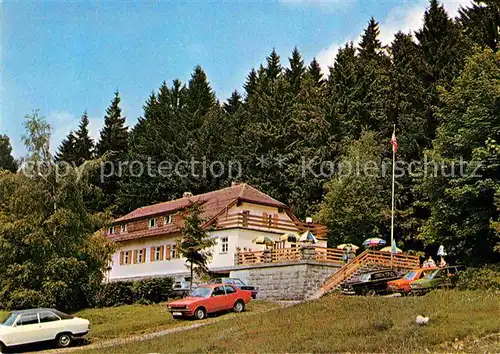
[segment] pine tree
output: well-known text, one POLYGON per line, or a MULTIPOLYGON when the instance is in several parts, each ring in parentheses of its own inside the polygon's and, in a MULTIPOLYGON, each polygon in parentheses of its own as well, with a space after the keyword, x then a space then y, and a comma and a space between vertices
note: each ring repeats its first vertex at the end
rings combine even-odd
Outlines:
POLYGON ((235 90, 232 94, 231 96, 224 105, 224 110, 229 114, 233 114, 237 112, 242 106, 242 98, 240 94, 235 90))
POLYGON ((187 91, 187 109, 190 113, 200 117, 208 113, 208 112, 215 104, 215 96, 208 82, 206 74, 200 66, 196 66, 190 80, 189 81, 187 91))
POLYGON ((250 95, 255 91, 257 83, 258 77, 257 72, 253 68, 248 75, 245 83, 243 86, 245 90, 246 94, 246 101, 250 95))
POLYGON ((12 155, 12 149, 8 135, 0 135, 0 170, 7 170, 12 172, 16 172, 18 167, 16 161, 12 155))
POLYGON ((459 9, 459 13, 460 15, 458 19, 464 32, 473 42, 482 46, 487 46, 494 50, 498 49, 500 44, 500 6, 498 0, 474 0, 469 7, 459 9))
POLYGON ((296 46, 292 52, 292 56, 293 57, 289 58, 290 68, 286 68, 285 75, 290 85, 293 89, 295 94, 300 90, 300 84, 306 69, 304 65, 304 61, 296 46))
POLYGON ((273 49, 270 55, 266 58, 267 64, 266 70, 267 78, 271 80, 275 80, 281 73, 282 72, 282 68, 280 62, 280 58, 278 54, 276 52, 274 48, 273 49))
POLYGON ((96 153, 99 158, 107 152, 111 152, 118 155, 122 155, 127 151, 128 143, 128 129, 125 125, 126 118, 122 116, 122 111, 120 107, 120 103, 121 99, 117 90, 110 106, 106 109, 106 114, 104 118, 104 126, 101 131, 99 140, 96 146, 96 153))
POLYGON ((70 164, 76 164, 77 159, 76 142, 76 138, 73 132, 70 132, 66 138, 62 141, 54 158, 55 162, 66 162, 70 164))
POLYGON ((314 57, 307 69, 307 71, 311 76, 314 82, 319 86, 323 85, 325 81, 323 77, 323 75, 321 71, 321 67, 319 63, 317 61, 314 57))
POLYGON ((434 138, 438 123, 431 108, 439 103, 437 91, 437 86, 449 87, 454 79, 459 73, 463 66, 465 57, 470 52, 470 47, 465 42, 458 27, 448 15, 442 5, 439 4, 437 0, 430 0, 430 4, 424 15, 424 23, 422 28, 415 33, 424 61, 424 65, 420 74, 424 82, 426 91, 428 92, 427 103, 427 135, 434 138))
POLYGON ((379 25, 372 16, 368 25, 369 26, 365 29, 360 43, 359 44, 359 55, 362 60, 369 60, 373 59, 377 57, 381 51, 382 47, 381 43, 378 37, 380 34, 379 25))
POLYGON ((75 133, 75 153, 76 161, 75 161, 78 166, 89 160, 93 158, 94 141, 90 138, 88 129, 89 121, 87 111, 85 111, 81 118, 78 130, 75 133))

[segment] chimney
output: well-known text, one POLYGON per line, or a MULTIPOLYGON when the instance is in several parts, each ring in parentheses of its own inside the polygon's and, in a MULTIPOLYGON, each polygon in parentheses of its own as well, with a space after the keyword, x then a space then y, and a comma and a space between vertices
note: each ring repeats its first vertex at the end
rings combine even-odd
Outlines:
POLYGON ((306 223, 311 224, 313 222, 312 217, 306 217, 306 223))
POLYGON ((183 198, 188 197, 192 197, 193 195, 191 192, 187 191, 183 193, 183 198))
POLYGON ((232 187, 239 185, 239 182, 235 181, 232 181, 231 186, 232 187))

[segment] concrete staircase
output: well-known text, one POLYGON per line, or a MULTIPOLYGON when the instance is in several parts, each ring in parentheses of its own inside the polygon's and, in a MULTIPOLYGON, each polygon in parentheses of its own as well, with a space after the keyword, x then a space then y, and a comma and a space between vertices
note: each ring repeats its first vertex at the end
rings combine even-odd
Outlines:
POLYGON ((325 281, 323 285, 313 298, 318 298, 338 287, 343 281, 353 281, 358 279, 360 274, 368 271, 380 269, 386 269, 391 268, 401 273, 419 267, 419 256, 412 256, 401 253, 393 254, 391 260, 391 254, 388 252, 366 250, 350 262, 346 264, 333 275, 325 281))

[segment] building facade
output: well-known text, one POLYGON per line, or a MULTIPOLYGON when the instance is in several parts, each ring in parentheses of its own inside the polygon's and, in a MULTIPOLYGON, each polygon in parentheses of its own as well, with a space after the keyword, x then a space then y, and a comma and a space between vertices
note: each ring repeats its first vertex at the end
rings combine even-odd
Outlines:
POLYGON ((184 198, 139 208, 128 214, 113 221, 106 231, 109 238, 117 244, 117 250, 113 255, 107 275, 107 281, 119 281, 161 276, 183 276, 189 274, 185 259, 181 258, 176 246, 181 238, 182 218, 191 203, 201 203, 203 207, 202 217, 206 220, 204 227, 210 229, 209 234, 217 241, 212 251, 212 257, 208 266, 211 272, 227 275, 234 267, 237 252, 264 250, 266 246, 257 244, 252 241, 260 236, 267 236, 276 241, 274 247, 289 247, 288 242, 279 238, 285 233, 302 233, 309 230, 316 236, 318 246, 326 247, 326 226, 300 222, 293 214, 289 207, 255 188, 245 184, 234 184, 230 187, 196 196, 185 194, 184 198))

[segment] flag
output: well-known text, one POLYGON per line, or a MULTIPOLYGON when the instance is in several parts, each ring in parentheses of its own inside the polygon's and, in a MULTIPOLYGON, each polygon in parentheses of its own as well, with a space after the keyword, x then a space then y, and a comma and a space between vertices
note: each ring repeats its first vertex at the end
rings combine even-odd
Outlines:
POLYGON ((398 144, 396 138, 395 131, 394 129, 390 142, 393 148, 393 152, 396 153, 398 149, 398 144))

